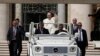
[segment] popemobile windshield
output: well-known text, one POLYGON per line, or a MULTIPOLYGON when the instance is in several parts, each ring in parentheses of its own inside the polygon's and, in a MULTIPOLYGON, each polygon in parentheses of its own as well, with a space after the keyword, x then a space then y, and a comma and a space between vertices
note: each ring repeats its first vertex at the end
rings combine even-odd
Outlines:
MULTIPOLYGON (((62 32, 56 35, 57 34, 34 34, 34 25, 38 25, 38 23, 33 23, 32 21, 29 28, 29 32, 26 32, 26 36, 29 38, 28 45, 28 56, 80 56, 80 50, 77 46, 75 40, 74 41, 75 37, 71 34, 71 29, 70 24, 66 24, 65 28, 66 27, 67 30, 68 28, 67 33, 62 32)), ((65 23, 64 24, 65 26, 65 23)))

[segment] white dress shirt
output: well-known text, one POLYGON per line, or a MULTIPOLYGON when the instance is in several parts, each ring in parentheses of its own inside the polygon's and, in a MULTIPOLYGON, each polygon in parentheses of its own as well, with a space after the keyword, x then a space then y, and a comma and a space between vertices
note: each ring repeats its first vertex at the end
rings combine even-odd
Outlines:
POLYGON ((77 25, 73 24, 73 29, 76 30, 77 29, 77 25))
POLYGON ((79 30, 79 28, 77 33, 75 33, 75 38, 79 39, 77 40, 79 41, 83 41, 83 36, 82 29, 79 30))
POLYGON ((16 40, 16 38, 17 28, 15 27, 13 27, 13 36, 12 40, 16 40))
POLYGON ((78 39, 79 41, 83 41, 83 36, 82 29, 78 29, 79 36, 78 39))

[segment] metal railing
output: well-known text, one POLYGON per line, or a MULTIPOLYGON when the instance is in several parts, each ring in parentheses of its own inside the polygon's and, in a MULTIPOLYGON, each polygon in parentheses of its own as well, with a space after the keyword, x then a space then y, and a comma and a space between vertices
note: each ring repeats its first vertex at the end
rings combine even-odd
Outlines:
MULTIPOLYGON (((72 33, 71 24, 65 23, 44 23, 44 25, 48 24, 52 24, 57 30, 59 28, 59 24, 63 24, 64 27, 63 27, 65 31, 66 29, 67 33, 71 34, 72 33)), ((33 30, 34 28, 37 29, 39 28, 39 23, 37 23, 31 22, 30 26, 29 27, 29 32, 33 35, 34 34, 33 30)), ((45 28, 45 27, 44 26, 44 28, 45 28)))

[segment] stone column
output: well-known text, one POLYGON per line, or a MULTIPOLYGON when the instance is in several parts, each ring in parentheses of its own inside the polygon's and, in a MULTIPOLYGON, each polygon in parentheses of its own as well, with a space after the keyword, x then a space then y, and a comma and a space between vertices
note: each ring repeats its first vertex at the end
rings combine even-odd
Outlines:
POLYGON ((15 18, 19 18, 20 22, 19 24, 22 24, 22 11, 21 4, 15 4, 15 18))
POLYGON ((7 39, 6 35, 7 37, 7 33, 9 26, 9 4, 0 4, 0 41, 5 40, 7 39))
POLYGON ((92 21, 88 16, 88 14, 92 14, 92 5, 88 4, 68 4, 68 22, 71 23, 73 18, 77 18, 78 22, 82 22, 83 26, 83 30, 84 28, 87 32, 88 38, 89 41, 90 39, 90 33, 92 29, 91 27, 92 25, 92 21))
POLYGON ((64 23, 65 21, 65 4, 58 4, 58 23, 64 23))

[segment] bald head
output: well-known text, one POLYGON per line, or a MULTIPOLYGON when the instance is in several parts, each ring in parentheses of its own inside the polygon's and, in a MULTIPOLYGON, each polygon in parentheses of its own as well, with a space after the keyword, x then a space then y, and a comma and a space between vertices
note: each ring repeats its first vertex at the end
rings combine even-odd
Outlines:
POLYGON ((75 18, 73 18, 73 24, 77 24, 77 19, 75 18))

